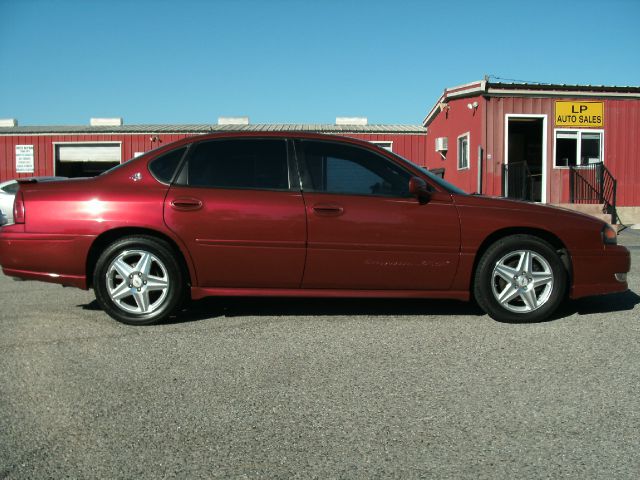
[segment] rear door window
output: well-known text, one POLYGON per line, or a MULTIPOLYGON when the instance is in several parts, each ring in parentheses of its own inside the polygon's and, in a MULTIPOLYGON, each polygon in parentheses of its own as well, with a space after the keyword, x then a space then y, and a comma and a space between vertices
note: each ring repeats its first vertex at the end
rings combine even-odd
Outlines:
POLYGON ((189 157, 186 177, 183 181, 190 186, 231 189, 287 190, 290 184, 287 157, 286 141, 282 139, 244 139, 240 140, 216 140, 203 142, 194 146, 189 157))

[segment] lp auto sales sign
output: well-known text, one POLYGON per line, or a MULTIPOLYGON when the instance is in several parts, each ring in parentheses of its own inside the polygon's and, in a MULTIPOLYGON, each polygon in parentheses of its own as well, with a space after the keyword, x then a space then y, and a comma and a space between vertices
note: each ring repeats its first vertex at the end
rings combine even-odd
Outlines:
POLYGON ((583 102, 561 101, 555 101, 555 122, 556 126, 569 127, 604 127, 604 102, 583 102))

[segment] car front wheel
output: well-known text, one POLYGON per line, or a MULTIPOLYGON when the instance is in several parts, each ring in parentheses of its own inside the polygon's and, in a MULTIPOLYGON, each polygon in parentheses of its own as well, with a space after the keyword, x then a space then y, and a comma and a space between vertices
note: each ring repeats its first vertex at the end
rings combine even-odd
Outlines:
POLYGON ((513 235, 499 240, 488 248, 478 263, 474 283, 474 295, 480 307, 496 320, 508 322, 530 322, 541 321, 549 317, 557 308, 563 300, 566 292, 567 273, 559 255, 553 247, 545 241, 537 237, 529 235, 513 235))
POLYGON ((181 269, 170 246, 158 238, 143 236, 121 238, 106 248, 99 258, 94 273, 94 287, 97 301, 107 314, 121 322, 134 325, 147 325, 163 321, 178 308, 182 302, 185 283, 181 269))

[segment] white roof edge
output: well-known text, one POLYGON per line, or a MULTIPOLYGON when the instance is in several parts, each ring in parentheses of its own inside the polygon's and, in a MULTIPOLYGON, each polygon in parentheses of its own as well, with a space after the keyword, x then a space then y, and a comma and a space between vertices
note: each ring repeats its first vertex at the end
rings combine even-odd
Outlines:
POLYGON ((440 105, 447 102, 451 98, 456 98, 475 95, 483 93, 487 90, 487 83, 485 80, 481 80, 454 87, 447 88, 424 119, 422 125, 427 127, 440 110, 440 105))
POLYGON ((482 85, 483 87, 486 83, 486 81, 484 80, 476 80, 478 81, 473 81, 468 83, 456 86, 450 87, 445 89, 445 92, 455 90, 464 89, 468 89, 472 87, 478 85, 482 85))
POLYGON ((486 91, 486 83, 487 82, 483 81, 478 84, 474 84, 468 88, 462 89, 447 89, 445 92, 447 98, 454 98, 467 96, 478 93, 486 91))
POLYGON ((445 94, 444 94, 440 96, 438 100, 431 109, 425 118, 424 118, 422 123, 423 127, 427 127, 429 123, 430 124, 432 120, 439 111, 440 110, 440 106, 443 102, 444 100, 445 94))

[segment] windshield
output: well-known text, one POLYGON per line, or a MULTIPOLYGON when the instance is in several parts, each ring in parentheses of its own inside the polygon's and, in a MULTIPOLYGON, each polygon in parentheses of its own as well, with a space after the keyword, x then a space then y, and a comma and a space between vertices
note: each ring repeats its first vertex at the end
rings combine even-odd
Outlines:
POLYGON ((437 184, 450 193, 454 193, 464 195, 468 195, 468 193, 456 186, 446 181, 442 178, 423 167, 415 165, 419 170, 424 173, 437 184))
POLYGON ((449 193, 453 193, 463 195, 468 195, 468 193, 456 186, 446 181, 442 178, 429 171, 429 170, 416 164, 393 152, 389 152, 402 161, 419 170, 427 176, 435 183, 449 193))

